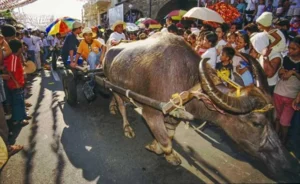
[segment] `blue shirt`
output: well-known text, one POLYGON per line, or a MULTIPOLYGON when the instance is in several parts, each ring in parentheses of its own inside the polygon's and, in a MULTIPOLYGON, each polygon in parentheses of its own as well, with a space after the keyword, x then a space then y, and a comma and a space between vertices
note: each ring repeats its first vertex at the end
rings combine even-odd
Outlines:
POLYGON ((78 38, 77 40, 75 33, 74 35, 73 32, 69 32, 71 33, 68 33, 65 39, 62 49, 62 55, 63 59, 68 57, 69 53, 69 51, 73 50, 74 51, 74 55, 76 54, 77 48, 79 44, 78 38))

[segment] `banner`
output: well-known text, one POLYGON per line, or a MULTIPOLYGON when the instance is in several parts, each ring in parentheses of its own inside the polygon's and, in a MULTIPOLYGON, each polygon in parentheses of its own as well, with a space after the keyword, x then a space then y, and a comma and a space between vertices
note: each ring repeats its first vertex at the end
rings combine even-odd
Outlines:
POLYGON ((108 15, 109 21, 109 27, 111 27, 115 22, 119 20, 120 21, 124 21, 124 5, 122 4, 119 5, 109 9, 108 15))

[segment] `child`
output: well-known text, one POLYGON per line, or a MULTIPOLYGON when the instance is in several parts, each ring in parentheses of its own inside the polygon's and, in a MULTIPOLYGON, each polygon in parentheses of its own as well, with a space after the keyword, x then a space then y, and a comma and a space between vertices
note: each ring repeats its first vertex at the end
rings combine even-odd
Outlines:
POLYGON ((238 34, 229 32, 227 35, 227 42, 226 46, 234 48, 236 47, 235 41, 236 42, 237 35, 238 34))
POLYGON ((240 61, 240 66, 239 64, 236 68, 237 73, 241 76, 242 80, 243 80, 244 86, 248 86, 253 84, 254 83, 252 75, 249 69, 250 66, 249 65, 246 61, 240 61))
POLYGON ((286 40, 282 32, 278 29, 272 28, 271 26, 273 17, 271 12, 264 12, 256 21, 258 28, 268 33, 268 36, 271 42, 271 43, 268 48, 269 50, 273 49, 271 50, 278 52, 282 52, 285 50, 286 44, 286 40))
POLYGON ((231 47, 224 47, 222 50, 221 56, 220 58, 221 62, 217 63, 216 66, 216 70, 220 71, 221 72, 226 75, 230 80, 232 76, 232 74, 231 76, 233 68, 232 63, 232 59, 235 54, 235 50, 231 47))
POLYGON ((22 44, 20 41, 16 40, 10 40, 9 45, 13 53, 4 60, 4 65, 8 74, 10 77, 6 82, 8 89, 9 96, 8 99, 10 102, 12 110, 12 120, 14 125, 20 124, 21 125, 27 125, 28 121, 25 120, 26 116, 25 104, 24 99, 24 89, 23 91, 24 83, 24 73, 23 68, 20 57, 21 57, 22 49, 22 44))

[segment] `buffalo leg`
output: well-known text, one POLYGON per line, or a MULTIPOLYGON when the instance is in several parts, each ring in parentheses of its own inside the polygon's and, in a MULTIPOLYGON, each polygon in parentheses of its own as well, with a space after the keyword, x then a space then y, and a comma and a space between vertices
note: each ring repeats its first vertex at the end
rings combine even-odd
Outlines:
POLYGON ((129 138, 134 138, 135 136, 135 134, 128 121, 126 112, 126 108, 122 99, 118 94, 114 93, 114 96, 116 101, 118 105, 118 107, 123 119, 123 125, 124 135, 129 138))
POLYGON ((111 114, 116 115, 117 113, 117 106, 116 102, 115 97, 113 97, 109 105, 109 110, 111 114))
POLYGON ((166 127, 164 123, 164 118, 161 112, 155 110, 148 107, 144 107, 143 110, 143 116, 155 138, 153 142, 146 146, 147 149, 156 153, 160 153, 163 152, 167 161, 173 165, 177 165, 181 164, 181 161, 179 157, 175 152, 172 147, 172 143, 167 131, 166 127))
POLYGON ((175 133, 177 127, 179 123, 179 121, 171 117, 167 117, 164 119, 166 128, 168 133, 169 138, 172 140, 173 140, 175 133))

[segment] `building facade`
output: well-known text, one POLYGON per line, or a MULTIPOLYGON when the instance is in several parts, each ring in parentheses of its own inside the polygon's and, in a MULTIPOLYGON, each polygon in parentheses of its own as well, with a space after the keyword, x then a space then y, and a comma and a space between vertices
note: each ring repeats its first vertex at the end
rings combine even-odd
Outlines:
POLYGON ((123 4, 124 11, 124 21, 129 22, 135 22, 138 18, 145 17, 149 17, 157 20, 162 22, 163 20, 170 11, 179 9, 188 10, 197 5, 198 0, 90 0, 90 2, 86 3, 84 7, 83 19, 87 26, 97 25, 101 25, 108 28, 108 20, 109 18, 108 13, 109 9, 123 4))

